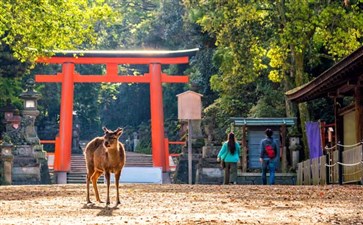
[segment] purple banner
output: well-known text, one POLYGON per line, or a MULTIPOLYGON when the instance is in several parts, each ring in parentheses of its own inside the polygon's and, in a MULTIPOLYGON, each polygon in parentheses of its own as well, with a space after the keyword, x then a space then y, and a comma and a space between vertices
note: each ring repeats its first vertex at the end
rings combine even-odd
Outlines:
POLYGON ((306 129, 307 139, 309 150, 310 159, 313 159, 322 156, 321 137, 320 128, 320 126, 319 122, 306 122, 306 129))

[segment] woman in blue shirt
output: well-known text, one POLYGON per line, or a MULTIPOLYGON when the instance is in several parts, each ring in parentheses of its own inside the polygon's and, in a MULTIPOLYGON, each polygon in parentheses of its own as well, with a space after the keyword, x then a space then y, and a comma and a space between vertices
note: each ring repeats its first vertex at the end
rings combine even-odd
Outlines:
POLYGON ((224 170, 224 184, 236 184, 237 182, 237 164, 239 160, 240 152, 240 147, 239 143, 236 142, 234 133, 231 131, 228 135, 228 139, 227 141, 223 143, 222 148, 221 148, 217 157, 217 161, 221 161, 222 159, 225 163, 224 170))

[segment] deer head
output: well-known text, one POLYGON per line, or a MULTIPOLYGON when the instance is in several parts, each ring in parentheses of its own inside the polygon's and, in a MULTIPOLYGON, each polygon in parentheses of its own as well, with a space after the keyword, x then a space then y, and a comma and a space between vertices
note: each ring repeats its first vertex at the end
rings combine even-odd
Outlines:
POLYGON ((105 127, 103 127, 104 133, 104 144, 106 148, 113 147, 117 147, 118 143, 118 138, 122 135, 123 131, 123 129, 121 128, 117 128, 116 130, 112 131, 108 129, 105 127))

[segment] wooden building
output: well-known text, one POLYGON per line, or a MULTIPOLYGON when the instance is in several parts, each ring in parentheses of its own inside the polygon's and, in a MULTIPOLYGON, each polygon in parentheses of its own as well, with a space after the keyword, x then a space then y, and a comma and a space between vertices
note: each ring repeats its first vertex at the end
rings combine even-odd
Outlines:
POLYGON ((333 106, 335 115, 335 140, 345 145, 351 145, 359 142, 363 140, 363 56, 363 46, 351 54, 337 63, 310 82, 287 92, 286 95, 289 100, 296 103, 307 102, 316 99, 326 97, 332 98, 335 101, 333 106))

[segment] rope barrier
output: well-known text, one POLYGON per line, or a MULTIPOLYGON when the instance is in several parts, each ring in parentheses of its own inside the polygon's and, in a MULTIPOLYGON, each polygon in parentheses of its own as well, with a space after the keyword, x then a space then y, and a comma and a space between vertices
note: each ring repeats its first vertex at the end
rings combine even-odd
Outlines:
POLYGON ((356 166, 362 163, 363 163, 363 161, 359 162, 350 164, 340 163, 342 162, 337 162, 337 164, 344 166, 356 166))
POLYGON ((363 142, 360 142, 355 144, 349 145, 342 145, 338 143, 337 146, 349 148, 350 147, 355 147, 363 144, 361 143, 363 142))
POLYGON ((339 143, 331 147, 325 146, 325 149, 328 150, 335 149, 337 146, 342 147, 348 148, 355 147, 356 147, 363 144, 363 142, 358 142, 358 143, 350 145, 345 145, 339 144, 339 143))
POLYGON ((336 148, 338 146, 336 145, 335 145, 331 147, 327 147, 326 145, 325 149, 327 150, 331 150, 336 148))
POLYGON ((349 167, 350 166, 356 166, 360 164, 363 164, 363 161, 361 161, 356 163, 350 164, 349 164, 337 162, 333 164, 329 165, 330 164, 325 164, 325 166, 330 168, 336 166, 338 163, 340 165, 349 167))

